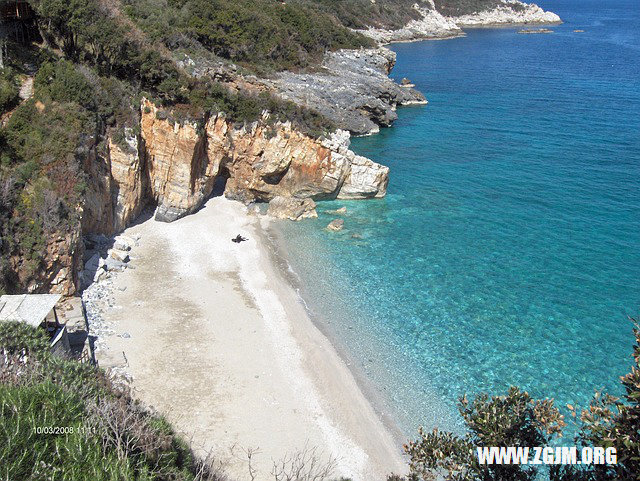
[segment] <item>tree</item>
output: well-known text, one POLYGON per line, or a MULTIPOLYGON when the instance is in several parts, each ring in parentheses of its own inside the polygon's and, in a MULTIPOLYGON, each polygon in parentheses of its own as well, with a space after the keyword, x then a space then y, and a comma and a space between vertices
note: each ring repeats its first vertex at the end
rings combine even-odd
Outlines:
MULTIPOLYGON (((8 35, 6 23, 0 16, 0 69, 4 69, 4 60, 6 55, 7 43, 7 37, 8 35)), ((1 12, 8 3, 8 0, 0 0, 0 10, 1 12)))
MULTIPOLYGON (((405 445, 405 451, 410 457, 411 480, 431 481, 442 477, 451 481, 527 481, 537 479, 541 474, 537 466, 510 464, 479 465, 477 447, 547 447, 555 436, 561 436, 565 424, 562 416, 551 400, 537 401, 513 386, 506 396, 489 397, 482 393, 471 402, 465 396, 459 400, 459 410, 469 432, 462 436, 436 430, 430 433, 419 430, 419 439, 405 445)), ((608 394, 596 393, 588 408, 577 414, 575 407, 567 406, 573 416, 579 419, 579 433, 574 440, 577 447, 616 447, 617 464, 603 464, 551 466, 546 477, 552 481, 638 481, 640 477, 640 325, 633 319, 635 342, 633 349, 634 363, 629 373, 620 379, 626 393, 621 399, 608 394)))
POLYGON ((526 481, 535 479, 538 474, 537 466, 507 464, 480 465, 477 456, 477 448, 497 446, 530 447, 548 445, 553 437, 560 434, 564 424, 563 417, 554 405, 553 400, 533 400, 527 392, 511 387, 507 395, 490 397, 482 393, 470 402, 465 395, 459 401, 459 410, 469 431, 463 436, 436 430, 430 433, 419 430, 420 438, 405 445, 404 449, 410 457, 410 470, 415 479, 426 480, 439 479, 439 475, 444 474, 446 480, 465 481, 526 481))

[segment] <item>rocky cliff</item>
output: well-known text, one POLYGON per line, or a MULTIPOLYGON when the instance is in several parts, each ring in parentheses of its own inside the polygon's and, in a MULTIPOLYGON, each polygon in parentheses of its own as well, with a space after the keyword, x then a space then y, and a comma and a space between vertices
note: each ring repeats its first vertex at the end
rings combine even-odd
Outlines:
MULTIPOLYGON (((246 125, 233 125, 222 114, 179 123, 168 118, 151 103, 145 100, 142 110, 141 135, 144 144, 149 182, 149 198, 157 205, 156 220, 172 221, 197 209, 212 193, 217 178, 224 178, 226 182, 224 195, 247 203, 257 201, 267 202, 277 196, 305 199, 358 198, 380 197, 385 195, 389 169, 349 151, 350 134, 339 130, 328 139, 313 139, 292 128, 290 123, 270 123, 267 115, 261 121, 246 125)), ((125 201, 124 205, 116 204, 116 209, 131 211, 136 209, 125 201)))
POLYGON ((378 132, 381 127, 389 127, 397 119, 396 106, 415 104, 427 104, 425 97, 415 89, 402 87, 391 80, 388 75, 395 64, 396 54, 385 47, 376 49, 342 50, 326 54, 320 69, 311 73, 282 72, 272 81, 264 80, 265 84, 281 97, 301 105, 312 108, 331 120, 341 129, 350 131, 356 135, 370 135, 378 132))
POLYGON ((224 195, 247 203, 256 201, 267 202, 277 196, 301 199, 328 199, 337 198, 358 199, 385 196, 389 169, 349 151, 350 133, 339 130, 326 139, 314 139, 292 128, 290 123, 270 123, 267 114, 261 121, 246 125, 235 125, 222 114, 190 120, 176 121, 167 113, 145 99, 141 111, 141 128, 139 137, 129 133, 123 146, 109 137, 106 156, 95 155, 87 162, 91 188, 83 208, 83 228, 85 232, 112 234, 126 227, 140 212, 145 205, 156 205, 155 218, 162 221, 172 221, 198 209, 211 194, 217 179, 226 182, 224 195))
POLYGON ((393 42, 403 42, 424 39, 436 39, 453 37, 463 35, 462 27, 476 27, 502 25, 549 24, 561 23, 560 17, 554 13, 546 11, 534 4, 529 4, 516 0, 501 0, 476 2, 476 6, 472 7, 473 3, 459 5, 455 2, 449 2, 442 0, 428 0, 416 3, 413 7, 421 18, 412 20, 401 29, 392 30, 371 27, 358 31, 382 44, 393 42))

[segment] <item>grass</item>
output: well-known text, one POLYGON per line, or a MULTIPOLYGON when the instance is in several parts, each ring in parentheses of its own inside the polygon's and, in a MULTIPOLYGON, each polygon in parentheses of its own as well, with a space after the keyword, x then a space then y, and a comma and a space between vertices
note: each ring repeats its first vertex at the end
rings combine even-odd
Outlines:
POLYGON ((50 479, 74 481, 80 480, 185 481, 217 479, 194 458, 186 443, 176 435, 168 422, 131 398, 128 391, 115 386, 103 371, 91 366, 53 357, 48 351, 48 342, 43 332, 19 323, 2 323, 0 327, 0 352, 4 352, 0 362, 0 480, 50 479))

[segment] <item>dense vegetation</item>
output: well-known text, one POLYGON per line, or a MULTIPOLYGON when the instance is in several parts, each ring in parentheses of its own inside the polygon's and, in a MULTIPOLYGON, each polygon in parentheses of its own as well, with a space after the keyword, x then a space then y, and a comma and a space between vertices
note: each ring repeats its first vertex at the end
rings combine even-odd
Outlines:
POLYGON ((232 2, 221 0, 123 0, 124 10, 153 41, 159 41, 171 48, 182 46, 192 51, 202 47, 225 59, 251 66, 275 69, 303 67, 320 60, 325 51, 343 48, 355 48, 372 45, 369 40, 348 30, 332 15, 305 2, 283 3, 272 0, 239 0, 232 2))
POLYGON ((19 323, 2 323, 0 327, 0 479, 13 480, 41 479, 113 481, 120 480, 164 480, 181 481, 221 479, 205 463, 195 458, 186 443, 176 435, 166 421, 131 398, 127 389, 114 384, 104 372, 89 365, 51 356, 45 332, 19 323), (37 428, 63 427, 62 432, 42 433, 37 428))
POLYGON ((370 26, 389 29, 397 29, 402 27, 412 20, 420 18, 419 14, 413 7, 417 4, 430 9, 429 3, 425 1, 407 0, 377 0, 373 2, 369 0, 293 0, 300 3, 310 4, 332 15, 336 16, 343 25, 355 29, 365 29, 370 26))
POLYGON ((470 401, 464 396, 459 403, 459 411, 469 431, 462 436, 436 430, 429 433, 420 430, 419 439, 406 444, 405 451, 410 457, 411 481, 432 481, 443 475, 445 480, 458 481, 532 481, 538 479, 548 479, 552 481, 638 481, 640 474, 640 326, 636 324, 634 330, 636 341, 633 347, 633 363, 630 373, 620 378, 626 394, 620 399, 606 394, 596 393, 588 408, 581 410, 567 406, 578 431, 575 440, 559 443, 565 447, 574 444, 579 448, 577 460, 581 460, 580 451, 583 447, 616 448, 617 464, 555 465, 550 466, 510 464, 480 464, 476 453, 477 447, 506 446, 520 447, 553 446, 566 425, 562 416, 551 400, 535 401, 525 392, 512 387, 507 395, 490 397, 483 394, 470 401))

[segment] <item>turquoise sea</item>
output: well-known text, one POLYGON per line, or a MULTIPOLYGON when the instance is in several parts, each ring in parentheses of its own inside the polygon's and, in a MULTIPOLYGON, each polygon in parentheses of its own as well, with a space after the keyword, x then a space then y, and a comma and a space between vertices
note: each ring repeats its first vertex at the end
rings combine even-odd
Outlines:
POLYGON ((354 139, 353 150, 391 167, 389 194, 382 200, 319 203, 320 219, 280 225, 291 266, 304 287, 302 294, 319 323, 382 397, 384 411, 393 415, 406 435, 414 434, 418 425, 448 429, 459 426, 454 403, 463 393, 503 393, 511 385, 518 385, 536 396, 584 406, 597 388, 620 394, 618 378, 630 368, 632 337, 628 316, 640 315, 640 2, 636 0, 551 0, 540 3, 566 20, 549 35, 517 35, 517 28, 468 30, 466 38, 393 45, 399 59, 391 76, 410 78, 429 99, 429 106, 400 108, 397 124, 376 136, 354 139), (336 216, 323 212, 347 205, 344 231, 332 234, 323 228, 336 216))

